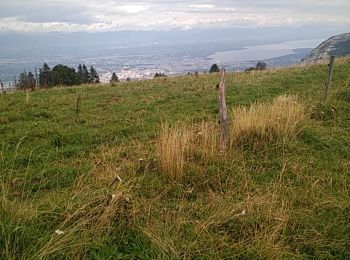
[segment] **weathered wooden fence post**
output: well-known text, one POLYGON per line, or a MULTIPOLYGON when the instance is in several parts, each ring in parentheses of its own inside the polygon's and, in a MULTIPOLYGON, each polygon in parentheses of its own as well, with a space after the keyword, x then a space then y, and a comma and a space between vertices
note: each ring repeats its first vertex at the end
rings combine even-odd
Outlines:
POLYGON ((225 67, 222 67, 221 72, 221 77, 220 82, 218 88, 219 108, 219 113, 220 133, 220 152, 224 153, 226 151, 227 139, 228 130, 227 113, 226 96, 225 98, 226 86, 226 74, 225 67))
POLYGON ((2 93, 5 94, 6 92, 4 88, 3 82, 0 80, 1 90, 2 88, 2 93))
POLYGON ((78 117, 80 111, 81 101, 81 96, 80 93, 76 99, 76 117, 78 117))
POLYGON ((325 84, 325 88, 324 93, 323 101, 325 101, 329 94, 329 91, 332 79, 333 71, 333 67, 335 59, 335 56, 331 56, 330 61, 329 65, 328 63, 329 70, 328 74, 328 78, 325 84))

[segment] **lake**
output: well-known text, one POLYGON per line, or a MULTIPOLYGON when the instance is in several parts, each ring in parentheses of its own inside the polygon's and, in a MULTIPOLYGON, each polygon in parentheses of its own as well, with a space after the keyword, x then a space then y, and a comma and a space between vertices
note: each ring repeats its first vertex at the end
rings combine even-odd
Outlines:
POLYGON ((218 63, 233 63, 245 61, 249 61, 264 60, 288 55, 293 54, 295 49, 301 49, 314 48, 318 46, 323 40, 319 39, 314 39, 310 40, 289 41, 275 44, 262 45, 254 46, 247 46, 246 48, 239 50, 228 51, 218 52, 207 57, 218 63))

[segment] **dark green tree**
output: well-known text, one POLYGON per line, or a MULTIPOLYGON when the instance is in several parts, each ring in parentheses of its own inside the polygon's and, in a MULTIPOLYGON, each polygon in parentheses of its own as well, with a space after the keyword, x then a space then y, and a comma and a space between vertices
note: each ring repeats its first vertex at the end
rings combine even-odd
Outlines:
POLYGON ((210 69, 209 73, 213 73, 220 72, 220 70, 217 64, 213 64, 210 69))
POLYGON ((27 75, 28 88, 29 88, 33 90, 35 89, 36 83, 35 77, 32 72, 29 71, 27 75))
POLYGON ((119 82, 119 79, 115 72, 113 72, 111 77, 110 82, 111 84, 119 82))
POLYGON ((16 87, 20 89, 27 89, 29 86, 28 75, 26 71, 22 72, 19 76, 19 77, 16 87))
POLYGON ((266 70, 267 66, 267 64, 265 62, 261 61, 259 61, 256 66, 256 70, 266 70))
POLYGON ((166 77, 167 76, 163 73, 159 73, 157 72, 154 76, 154 78, 166 77))
POLYGON ((28 73, 25 71, 21 73, 19 77, 19 80, 16 87, 22 89, 27 89, 31 88, 33 91, 36 85, 36 81, 34 76, 32 72, 28 72, 28 73))
POLYGON ((83 66, 80 64, 79 64, 77 72, 77 77, 78 83, 79 85, 84 83, 84 75, 83 66))
POLYGON ((89 83, 92 84, 96 84, 100 82, 99 76, 97 72, 93 67, 92 65, 90 68, 89 77, 90 75, 89 79, 89 83))
POLYGON ((82 69, 82 83, 85 84, 89 83, 90 75, 88 70, 86 66, 84 65, 86 64, 83 64, 82 69))
POLYGON ((51 70, 49 66, 45 63, 44 63, 42 68, 39 71, 39 85, 42 87, 51 87, 52 85, 52 81, 51 70))
POLYGON ((74 68, 71 68, 67 66, 59 64, 60 65, 56 65, 52 70, 52 80, 53 86, 57 86, 59 85, 66 86, 70 86, 77 85, 78 83, 78 79, 77 74, 74 68))

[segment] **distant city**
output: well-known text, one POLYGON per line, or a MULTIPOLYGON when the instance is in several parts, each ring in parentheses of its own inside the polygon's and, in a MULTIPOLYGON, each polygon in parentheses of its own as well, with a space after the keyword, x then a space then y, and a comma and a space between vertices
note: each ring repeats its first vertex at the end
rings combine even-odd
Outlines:
POLYGON ((13 83, 15 77, 25 70, 35 71, 35 68, 40 68, 44 62, 48 63, 51 67, 57 64, 64 64, 76 68, 80 63, 90 64, 96 68, 101 78, 101 82, 108 82, 115 71, 121 81, 129 78, 134 80, 145 79, 149 79, 154 77, 155 73, 163 73, 169 76, 183 75, 197 71, 201 73, 207 72, 212 64, 215 63, 226 66, 229 71, 242 71, 251 66, 255 65, 257 61, 262 60, 266 62, 269 67, 279 67, 288 66, 299 63, 301 60, 311 48, 300 48, 292 50, 291 54, 275 57, 274 51, 270 53, 272 58, 258 59, 251 59, 235 61, 236 60, 229 60, 222 62, 211 57, 185 56, 170 55, 163 53, 154 54, 122 55, 94 57, 65 56, 55 57, 51 59, 30 58, 22 59, 0 59, 1 77, 7 87, 13 83))
POLYGON ((58 64, 63 64, 77 69, 79 64, 89 64, 96 68, 102 82, 109 82, 113 71, 121 81, 128 79, 136 80, 153 78, 156 73, 163 73, 168 76, 185 75, 197 71, 201 73, 208 72, 212 64, 225 65, 228 71, 243 71, 247 68, 256 65, 257 61, 265 61, 269 67, 280 67, 293 65, 299 63, 310 50, 318 46, 325 39, 315 34, 314 39, 304 36, 298 41, 294 34, 284 37, 286 41, 281 41, 282 32, 276 37, 267 33, 265 28, 263 33, 259 31, 251 33, 255 38, 232 37, 231 35, 241 35, 236 31, 225 31, 216 35, 217 43, 207 37, 208 32, 197 33, 196 37, 188 36, 190 32, 177 32, 169 34, 162 32, 150 37, 143 36, 136 40, 125 42, 116 42, 120 38, 113 34, 110 41, 101 42, 100 38, 94 35, 88 35, 86 41, 82 40, 82 46, 77 48, 75 36, 56 35, 57 39, 51 36, 47 39, 42 36, 27 36, 17 35, 0 38, 4 44, 0 50, 0 78, 6 87, 13 86, 16 77, 24 71, 32 71, 33 73, 45 63, 52 67, 58 64), (31 42, 31 45, 25 45, 25 42, 31 42), (187 39, 181 42, 179 38, 187 39), (41 43, 34 44, 36 40, 41 43), (178 37, 172 36, 177 33, 178 37))

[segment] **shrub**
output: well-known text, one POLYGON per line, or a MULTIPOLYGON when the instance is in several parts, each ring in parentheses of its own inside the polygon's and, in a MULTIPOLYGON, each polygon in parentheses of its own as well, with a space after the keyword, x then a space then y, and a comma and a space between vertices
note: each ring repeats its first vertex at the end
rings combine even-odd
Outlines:
POLYGON ((112 85, 120 81, 119 80, 119 79, 115 72, 113 72, 111 77, 110 82, 112 85))
POLYGON ((154 76, 154 78, 167 77, 165 74, 166 73, 159 73, 157 72, 154 76))
POLYGON ((213 64, 210 69, 209 73, 213 73, 220 72, 220 70, 217 64, 213 64))
POLYGON ((256 66, 256 70, 266 70, 267 66, 267 64, 265 62, 261 61, 259 61, 256 66))

